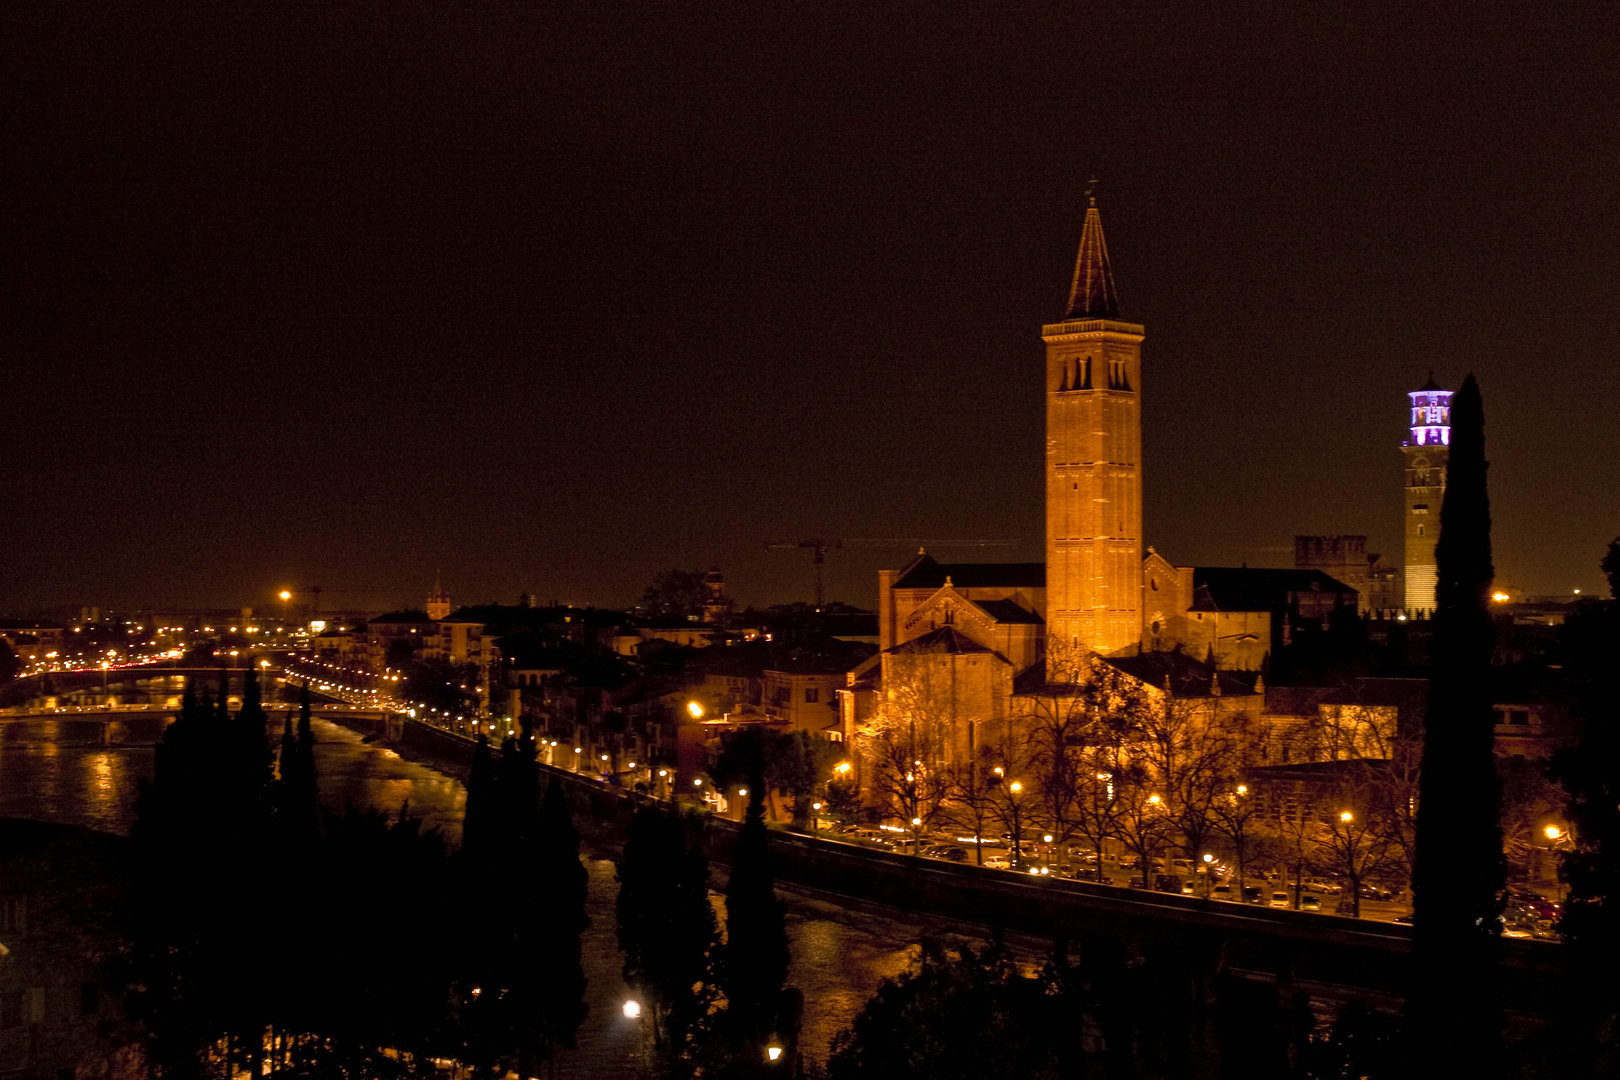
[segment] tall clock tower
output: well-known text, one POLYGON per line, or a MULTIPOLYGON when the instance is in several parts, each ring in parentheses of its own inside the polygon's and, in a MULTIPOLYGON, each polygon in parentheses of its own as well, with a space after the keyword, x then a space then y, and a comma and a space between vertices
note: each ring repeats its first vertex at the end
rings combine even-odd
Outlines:
POLYGON ((1437 562, 1435 554, 1439 533, 1441 505, 1444 499, 1449 449, 1449 410, 1452 393, 1440 387, 1431 375, 1424 387, 1408 394, 1411 403, 1409 436, 1402 446, 1405 462, 1404 516, 1405 526, 1404 606, 1411 611, 1433 611, 1437 602, 1437 562))
POLYGON ((1064 320, 1042 327, 1046 350, 1046 618, 1048 643, 1081 646, 1109 656, 1135 648, 1141 639, 1142 523, 1140 346, 1145 328, 1122 320, 1098 211, 1093 198, 1086 213, 1074 277, 1064 320))

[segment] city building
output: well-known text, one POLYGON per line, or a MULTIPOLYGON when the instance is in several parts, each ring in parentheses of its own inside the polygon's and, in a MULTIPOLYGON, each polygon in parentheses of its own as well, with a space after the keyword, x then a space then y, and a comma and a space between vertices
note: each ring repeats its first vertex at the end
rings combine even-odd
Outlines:
POLYGON ((1295 569, 1315 569, 1356 590, 1358 594, 1357 609, 1360 614, 1390 610, 1402 605, 1398 570, 1384 561, 1380 554, 1366 552, 1367 536, 1295 536, 1295 569))
POLYGON ((1435 550, 1440 528, 1440 511, 1444 497, 1449 449, 1451 392, 1440 387, 1431 375, 1426 385, 1410 393, 1410 432, 1402 447, 1405 460, 1404 513, 1405 530, 1404 607, 1412 611, 1432 611, 1436 604, 1437 572, 1435 550))

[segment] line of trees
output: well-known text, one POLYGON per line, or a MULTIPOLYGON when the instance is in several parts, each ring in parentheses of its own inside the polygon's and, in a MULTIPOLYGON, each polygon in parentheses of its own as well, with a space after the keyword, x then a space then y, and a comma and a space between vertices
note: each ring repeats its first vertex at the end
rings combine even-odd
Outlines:
POLYGON ((229 714, 224 673, 217 697, 188 685, 180 713, 157 748, 153 779, 141 785, 134 828, 127 981, 132 1015, 146 1025, 152 1075, 179 1080, 235 1076, 428 1077, 444 1059, 464 1062, 478 1076, 532 1075, 573 1039, 584 1013, 578 934, 584 927, 585 875, 567 808, 554 784, 542 802, 531 746, 514 740, 491 767, 487 747, 468 794, 468 843, 452 857, 441 834, 409 814, 321 807, 307 688, 296 727, 289 720, 273 753, 255 670, 248 668, 241 709, 229 714), (519 912, 483 905, 502 895, 521 897, 519 912))

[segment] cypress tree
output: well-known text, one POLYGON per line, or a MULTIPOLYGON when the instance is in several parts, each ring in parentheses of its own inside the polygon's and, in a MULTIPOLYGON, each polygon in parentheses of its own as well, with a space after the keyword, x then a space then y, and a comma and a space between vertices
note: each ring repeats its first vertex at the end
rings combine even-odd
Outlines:
POLYGON ((717 929, 707 887, 708 864, 701 847, 675 812, 665 812, 649 804, 636 813, 617 869, 620 889, 616 904, 619 943, 625 957, 624 980, 640 994, 651 1021, 655 1051, 671 1069, 688 1056, 691 1035, 708 1012, 715 994, 709 963, 717 929))
POLYGON ((1493 752, 1493 719, 1489 677, 1494 634, 1488 603, 1493 576, 1482 399, 1472 374, 1453 398, 1448 474, 1437 547, 1438 585, 1417 823, 1415 868, 1414 981, 1408 1007, 1408 1027, 1413 1075, 1500 1075, 1503 1021, 1498 984, 1501 896, 1504 880, 1498 785, 1493 752))
POLYGON ((277 811, 284 843, 299 846, 312 842, 319 827, 319 806, 308 681, 301 688, 299 717, 296 732, 290 717, 284 727, 279 756, 279 781, 277 791, 277 811))
MULTIPOLYGON (((551 1063, 554 1072, 557 1049, 574 1047, 576 1034, 587 1013, 580 937, 590 921, 585 910, 589 880, 580 856, 580 837, 572 822, 561 779, 554 778, 548 787, 538 813, 535 853, 540 887, 534 894, 538 899, 533 919, 519 920, 521 953, 528 977, 521 982, 533 1001, 528 1010, 533 1043, 531 1055, 551 1063)), ((519 1076, 531 1076, 520 1059, 519 1076)))
POLYGON ((732 869, 726 889, 726 942, 723 959, 722 984, 727 1001, 727 1024, 746 1063, 755 1056, 763 1062, 766 1042, 777 1025, 781 996, 789 961, 784 906, 774 893, 774 878, 770 865, 769 838, 764 819, 763 784, 757 776, 750 787, 750 803, 732 860, 732 869))
POLYGON ((499 814, 495 767, 488 740, 481 732, 478 737, 466 786, 467 792, 464 814, 461 853, 464 861, 482 859, 490 855, 494 846, 499 814))

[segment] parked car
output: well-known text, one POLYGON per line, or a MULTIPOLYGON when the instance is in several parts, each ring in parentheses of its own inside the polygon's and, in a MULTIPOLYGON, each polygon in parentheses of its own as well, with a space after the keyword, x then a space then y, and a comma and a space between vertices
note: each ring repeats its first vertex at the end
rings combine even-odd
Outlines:
POLYGON ((947 847, 938 857, 957 863, 965 863, 969 861, 969 854, 963 847, 947 847))
POLYGON ((998 854, 996 855, 989 855, 985 857, 982 865, 987 868, 1007 870, 1011 868, 1011 861, 1009 857, 1005 855, 998 854))
POLYGON ((1321 908, 1321 898, 1313 894, 1303 894, 1300 899, 1300 909, 1304 911, 1313 911, 1320 912, 1321 908))
POLYGON ((1281 891, 1273 891, 1268 905, 1273 908, 1288 908, 1292 906, 1290 896, 1287 892, 1281 891))
POLYGON ((1172 874, 1156 874, 1153 879, 1155 891, 1180 894, 1183 890, 1183 883, 1179 876, 1172 874))
POLYGON ((1223 883, 1212 887, 1210 894, 1212 899, 1231 901, 1235 900, 1234 891, 1232 887, 1223 883))
POLYGON ((1387 888, 1373 883, 1363 883, 1359 889, 1360 898, 1365 900, 1392 901, 1395 893, 1387 888))
POLYGON ((1249 903, 1263 903, 1263 889, 1259 886, 1242 886, 1242 901, 1249 903))

